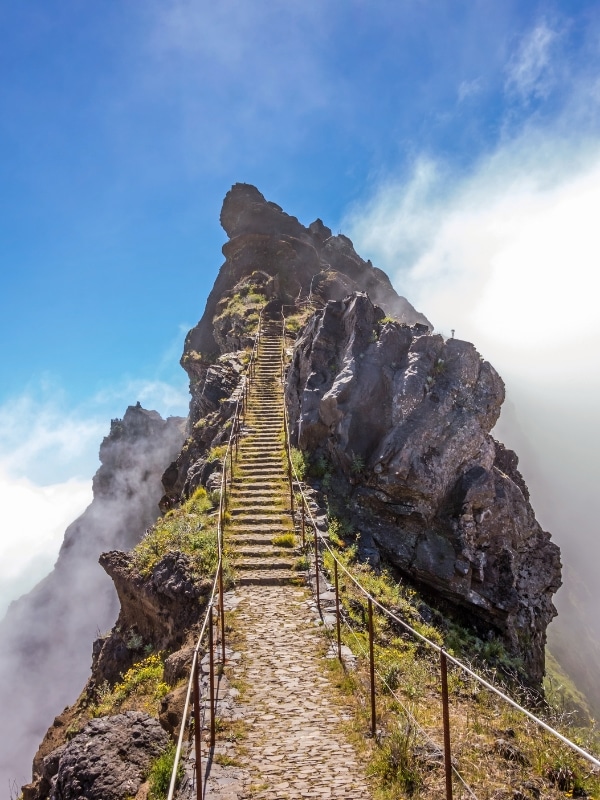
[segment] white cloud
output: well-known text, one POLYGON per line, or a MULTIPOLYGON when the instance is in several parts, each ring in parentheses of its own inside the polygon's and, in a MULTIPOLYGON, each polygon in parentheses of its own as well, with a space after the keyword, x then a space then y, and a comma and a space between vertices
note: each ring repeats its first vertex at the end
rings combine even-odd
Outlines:
POLYGON ((100 405, 110 404, 114 407, 117 403, 122 409, 121 416, 127 405, 131 405, 138 401, 146 408, 158 411, 163 417, 172 416, 187 416, 189 404, 189 393, 184 379, 177 386, 160 380, 127 380, 98 392, 93 399, 94 403, 100 405))
POLYGON ((483 89, 483 82, 481 78, 476 78, 471 80, 464 80, 459 84, 458 91, 458 101, 461 103, 470 98, 479 95, 483 89))
POLYGON ((26 478, 11 476, 0 466, 0 506, 2 510, 2 520, 0 528, 0 617, 2 617, 11 601, 29 590, 50 571, 56 559, 66 527, 83 512, 92 499, 91 481, 70 480, 63 483, 39 487, 26 478))
POLYGON ((109 420, 102 421, 97 417, 66 411, 61 400, 53 400, 51 389, 38 394, 28 393, 6 400, 0 408, 0 465, 14 476, 35 476, 34 481, 42 485, 54 483, 75 475, 90 477, 98 466, 98 446, 103 436, 108 432, 109 420))
POLYGON ((98 452, 102 440, 109 432, 111 417, 122 417, 127 407, 139 400, 144 407, 158 410, 161 415, 187 415, 188 394, 183 381, 175 387, 163 381, 126 380, 101 392, 76 409, 70 408, 60 387, 47 378, 27 393, 5 400, 0 407, 0 507, 3 511, 0 526, 0 617, 11 601, 30 589, 53 568, 67 526, 79 516, 92 499, 92 476, 99 467, 98 452))
POLYGON ((525 101, 531 97, 545 97, 549 93, 553 80, 553 51, 559 37, 556 31, 551 28, 546 21, 540 21, 529 34, 522 39, 516 52, 508 65, 507 70, 506 88, 509 93, 514 93, 525 101))

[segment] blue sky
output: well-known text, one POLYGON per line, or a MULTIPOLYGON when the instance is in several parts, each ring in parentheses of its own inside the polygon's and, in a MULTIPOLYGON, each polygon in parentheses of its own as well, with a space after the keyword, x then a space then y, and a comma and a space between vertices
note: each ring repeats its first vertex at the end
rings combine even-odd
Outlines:
MULTIPOLYGON (((594 410, 600 340, 595 299, 600 251, 596 221, 600 204, 600 6, 591 2, 525 3, 331 0, 219 2, 176 0, 89 3, 33 1, 0 5, 0 269, 0 493, 6 513, 0 539, 1 580, 7 599, 35 582, 54 561, 64 525, 88 502, 98 448, 111 420, 137 400, 166 414, 186 413, 187 384, 178 363, 185 333, 199 318, 221 262, 225 236, 217 221, 223 197, 234 181, 248 181, 307 225, 316 217, 350 235, 361 255, 388 271, 400 293, 406 294, 442 330, 471 339, 506 378, 514 411, 505 434, 524 450, 523 466, 540 500, 542 522, 566 539, 575 508, 581 511, 595 467, 592 457, 594 410), (568 512, 553 507, 554 481, 564 482, 582 462, 587 470, 566 494, 578 496, 568 512), (18 553, 7 550, 8 532, 18 524, 23 545, 18 553), (16 510, 30 507, 27 526, 16 510)), ((577 525, 591 542, 595 530, 591 515, 577 525)))

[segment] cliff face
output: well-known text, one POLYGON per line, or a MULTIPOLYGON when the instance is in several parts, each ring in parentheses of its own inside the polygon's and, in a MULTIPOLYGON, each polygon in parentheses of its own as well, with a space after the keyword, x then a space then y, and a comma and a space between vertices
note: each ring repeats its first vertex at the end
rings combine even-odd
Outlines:
POLYGON ((263 289, 268 300, 274 299, 277 305, 292 305, 298 300, 310 298, 318 302, 342 298, 353 291, 364 291, 388 313, 406 322, 429 323, 405 298, 398 295, 386 274, 358 256, 350 240, 342 235, 336 236, 318 219, 305 228, 295 217, 286 214, 276 203, 268 202, 256 188, 247 184, 235 184, 225 197, 220 220, 230 240, 222 247, 226 260, 209 295, 202 321, 188 333, 184 353, 194 351, 210 356, 224 351, 218 335, 218 305, 227 301, 239 282, 244 282, 255 270, 263 273, 263 289))
POLYGON ((492 366, 481 358, 472 344, 431 334, 425 326, 385 321, 383 311, 373 305, 367 296, 354 294, 342 301, 331 302, 311 320, 296 345, 287 385, 287 400, 298 446, 307 452, 322 452, 342 481, 337 491, 344 494, 365 555, 377 563, 381 556, 463 614, 483 636, 499 635, 510 652, 523 658, 526 674, 533 685, 540 686, 544 671, 545 630, 555 613, 551 597, 560 585, 559 549, 537 523, 514 455, 490 436, 504 398, 504 384, 492 366))
POLYGON ((12 604, 0 626, 0 728, 2 740, 0 751, 0 784, 6 787, 10 779, 25 782, 30 771, 31 758, 50 720, 67 704, 73 702, 88 677, 91 645, 98 632, 112 626, 118 611, 117 597, 112 583, 96 561, 104 550, 116 548, 127 549, 134 545, 158 515, 158 504, 162 491, 160 478, 165 468, 179 450, 183 441, 183 418, 171 418, 165 421, 156 412, 130 405, 122 420, 113 420, 110 435, 103 440, 100 450, 101 465, 93 480, 94 499, 90 506, 67 530, 54 570, 28 594, 12 604))

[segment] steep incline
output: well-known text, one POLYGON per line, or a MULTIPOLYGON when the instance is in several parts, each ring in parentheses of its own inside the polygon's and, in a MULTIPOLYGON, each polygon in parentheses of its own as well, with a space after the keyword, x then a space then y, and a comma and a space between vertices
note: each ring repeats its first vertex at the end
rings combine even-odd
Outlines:
POLYGON ((277 537, 294 532, 290 517, 289 496, 284 469, 283 424, 283 392, 281 380, 282 341, 280 323, 270 322, 265 325, 259 347, 255 375, 250 390, 244 436, 241 441, 230 499, 231 522, 226 529, 226 541, 234 556, 234 562, 238 575, 237 585, 280 585, 293 582, 297 579, 289 547, 276 546, 277 537))

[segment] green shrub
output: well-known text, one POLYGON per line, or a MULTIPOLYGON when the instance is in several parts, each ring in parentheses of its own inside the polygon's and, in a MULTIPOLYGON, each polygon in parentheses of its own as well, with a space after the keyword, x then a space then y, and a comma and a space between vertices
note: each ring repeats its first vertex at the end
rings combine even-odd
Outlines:
POLYGON ((296 474, 299 480, 304 480, 308 470, 308 464, 304 453, 300 450, 294 447, 290 447, 290 452, 292 464, 296 474))
MULTIPOLYGON (((150 800, 165 800, 167 797, 171 779, 176 751, 176 747, 174 743, 170 743, 165 752, 155 759, 150 768, 148 776, 149 786, 149 795, 150 800)), ((180 761, 177 770, 177 781, 176 785, 178 785, 183 776, 183 767, 180 761)))
POLYGON ((292 532, 275 535, 272 539, 272 544, 277 547, 292 548, 295 546, 295 536, 292 532))

